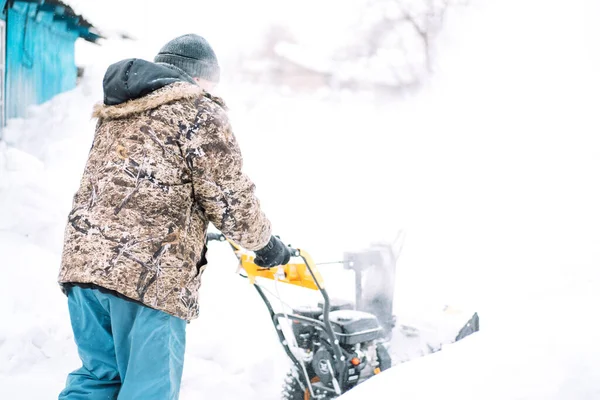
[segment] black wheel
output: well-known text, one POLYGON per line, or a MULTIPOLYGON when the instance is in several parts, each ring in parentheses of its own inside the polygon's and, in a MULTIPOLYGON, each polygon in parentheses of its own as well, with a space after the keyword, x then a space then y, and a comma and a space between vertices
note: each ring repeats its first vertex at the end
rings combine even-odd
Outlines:
POLYGON ((283 387, 282 396, 282 400, 310 400, 310 395, 308 389, 302 388, 300 384, 294 376, 294 372, 295 371, 291 370, 287 373, 283 387))

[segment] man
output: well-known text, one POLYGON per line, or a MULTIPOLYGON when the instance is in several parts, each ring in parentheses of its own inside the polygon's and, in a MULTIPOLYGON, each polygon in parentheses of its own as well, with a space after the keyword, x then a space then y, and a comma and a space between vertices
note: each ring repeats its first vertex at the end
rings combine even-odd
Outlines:
POLYGON ((104 78, 104 103, 96 106, 93 115, 99 120, 79 190, 75 194, 67 225, 59 281, 67 295, 74 337, 83 366, 69 375, 60 400, 132 399, 161 400, 178 398, 183 365, 186 322, 198 316, 198 290, 205 263, 207 225, 211 222, 225 235, 257 255, 256 263, 267 268, 288 263, 290 256, 288 248, 271 233, 271 224, 262 211, 251 181, 242 171, 242 157, 221 100, 208 93, 219 80, 220 70, 214 51, 202 36, 184 35, 166 44, 152 62, 136 59, 123 60, 109 67, 104 78))

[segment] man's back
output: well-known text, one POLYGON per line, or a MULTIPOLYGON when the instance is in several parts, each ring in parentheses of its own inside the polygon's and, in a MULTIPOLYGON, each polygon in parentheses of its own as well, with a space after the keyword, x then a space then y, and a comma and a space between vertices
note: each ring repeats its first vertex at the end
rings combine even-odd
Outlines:
POLYGON ((66 231, 60 282, 92 284, 117 292, 127 297, 184 319, 192 319, 198 314, 197 297, 203 260, 206 229, 209 221, 213 221, 219 228, 230 232, 248 248, 260 248, 269 241, 270 226, 253 195, 253 185, 241 172, 241 155, 227 119, 223 104, 205 93, 194 83, 176 81, 144 95, 152 81, 153 73, 147 70, 162 67, 139 60, 125 62, 105 78, 105 90, 118 104, 97 106, 94 114, 99 120, 94 141, 79 189, 75 196, 66 231))

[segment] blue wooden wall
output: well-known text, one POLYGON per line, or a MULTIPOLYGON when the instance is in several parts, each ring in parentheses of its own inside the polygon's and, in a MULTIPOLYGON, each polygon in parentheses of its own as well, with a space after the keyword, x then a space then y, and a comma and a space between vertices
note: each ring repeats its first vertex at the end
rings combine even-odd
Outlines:
POLYGON ((0 0, 0 10, 2 10, 2 12, 0 12, 0 19, 4 20, 6 19, 5 16, 4 8, 7 2, 7 0, 0 0))
POLYGON ((6 118, 11 118, 24 116, 28 106, 45 102, 57 94, 76 87, 77 73, 74 57, 75 50, 74 46, 79 33, 68 28, 66 22, 55 20, 54 13, 45 11, 37 4, 16 1, 13 6, 7 10, 6 99, 6 118))

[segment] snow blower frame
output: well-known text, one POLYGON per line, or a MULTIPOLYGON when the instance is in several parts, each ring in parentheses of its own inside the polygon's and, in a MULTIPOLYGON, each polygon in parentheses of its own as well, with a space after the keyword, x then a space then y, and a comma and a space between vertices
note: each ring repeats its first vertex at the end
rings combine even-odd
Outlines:
POLYGON ((391 359, 384 344, 389 337, 389 331, 382 326, 375 315, 366 312, 354 310, 351 303, 336 303, 331 301, 322 277, 309 253, 303 250, 291 248, 292 260, 299 260, 282 266, 268 269, 260 267, 254 263, 254 255, 245 251, 238 245, 221 234, 208 233, 208 241, 228 242, 239 260, 241 268, 264 302, 268 310, 281 344, 294 367, 288 375, 284 389, 284 399, 298 400, 323 399, 332 399, 346 392, 373 375, 391 367, 391 359), (276 312, 264 291, 255 281, 258 277, 318 291, 323 299, 318 308, 308 308, 294 309, 294 313, 276 312), (291 344, 286 337, 282 325, 282 319, 290 323, 295 343, 291 344), (300 357, 294 353, 294 349, 303 351, 300 357))

